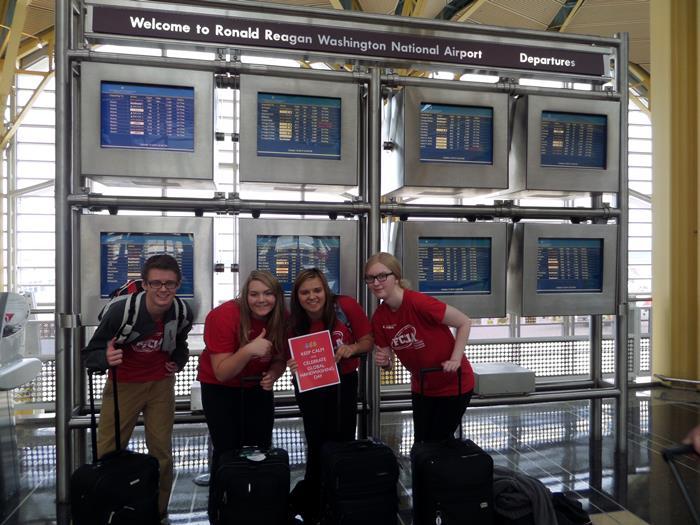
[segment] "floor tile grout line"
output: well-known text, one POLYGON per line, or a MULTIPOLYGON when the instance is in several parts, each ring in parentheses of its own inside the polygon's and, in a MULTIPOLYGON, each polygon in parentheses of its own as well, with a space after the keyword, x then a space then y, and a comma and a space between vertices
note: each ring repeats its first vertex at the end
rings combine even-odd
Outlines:
MULTIPOLYGON (((691 471, 696 473, 700 473, 700 467, 695 466, 692 464, 688 463, 688 460, 682 460, 678 459, 680 460, 676 460, 676 464, 684 467, 691 471)), ((653 447, 645 446, 640 442, 631 440, 636 444, 658 455, 663 456, 662 451, 654 449, 653 447)), ((627 440, 630 440, 629 435, 627 440)), ((697 466, 697 461, 695 463, 697 466)))
POLYGON ((43 485, 45 481, 51 477, 55 477, 55 467, 52 471, 53 476, 51 476, 48 474, 35 485, 25 496, 17 505, 9 515, 3 521, 0 525, 4 525, 9 523, 8 520, 14 516, 33 494, 43 485))
MULTIPOLYGON (((590 498, 584 498, 588 499, 589 505, 590 505, 599 511, 600 514, 609 517, 607 512, 592 502, 590 498)), ((497 451, 497 453, 513 466, 516 471, 520 470, 513 460, 512 460, 500 452, 497 451)), ((547 472, 544 468, 540 467, 537 463, 531 460, 527 460, 530 461, 539 468, 546 473, 549 477, 556 477, 551 473, 547 472)), ((580 499, 584 499, 583 495, 576 490, 570 488, 567 492, 571 492, 577 495, 580 499)), ((594 490, 590 485, 588 482, 589 489, 594 490)), ((562 483, 562 485, 567 486, 567 485, 562 483)))
MULTIPOLYGON (((587 484, 590 489, 604 498, 610 501, 624 510, 628 510, 605 492, 594 487, 588 482, 587 484)), ((528 448, 535 454, 543 458, 548 462, 553 463, 549 458, 530 445, 522 443, 523 446, 528 448)), ((550 476, 553 475, 547 471, 542 465, 526 457, 530 461, 538 468, 550 476)), ((569 471, 562 466, 554 464, 562 470, 574 478, 578 478, 576 474, 569 471)), ((517 437, 511 434, 511 437, 517 442, 519 442, 517 437)), ((513 449, 522 456, 525 456, 516 449, 513 449)), ((575 493, 580 495, 577 491, 573 490, 575 493)), ((601 510, 597 505, 595 506, 601 510)))

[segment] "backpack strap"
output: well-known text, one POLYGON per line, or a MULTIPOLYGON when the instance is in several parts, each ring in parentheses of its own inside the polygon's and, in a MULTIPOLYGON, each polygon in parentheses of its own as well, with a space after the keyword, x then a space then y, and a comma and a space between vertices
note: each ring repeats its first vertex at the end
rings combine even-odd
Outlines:
POLYGON ((180 333, 185 327, 188 323, 187 322, 188 310, 187 303, 183 300, 176 296, 175 297, 174 303, 175 311, 175 317, 177 321, 177 333, 180 333))
POLYGON ((343 310, 339 303, 338 297, 336 295, 334 302, 334 307, 337 320, 344 324, 352 336, 353 332, 349 321, 347 316, 343 310))
POLYGON ((122 344, 126 342, 131 334, 136 316, 140 308, 140 305, 145 292, 140 292, 136 294, 130 294, 127 296, 121 325, 115 337, 115 344, 122 344))

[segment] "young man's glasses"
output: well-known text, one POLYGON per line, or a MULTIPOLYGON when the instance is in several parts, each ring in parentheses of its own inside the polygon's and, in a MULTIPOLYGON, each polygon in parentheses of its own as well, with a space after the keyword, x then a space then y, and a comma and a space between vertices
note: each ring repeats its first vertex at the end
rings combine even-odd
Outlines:
POLYGON ((176 281, 171 280, 165 281, 155 280, 146 281, 149 287, 157 290, 164 286, 168 291, 173 291, 177 289, 180 284, 176 281))
POLYGON ((390 275, 394 275, 392 271, 387 273, 381 273, 374 275, 365 275, 364 280, 366 284, 372 284, 375 280, 381 283, 381 282, 385 282, 390 275))

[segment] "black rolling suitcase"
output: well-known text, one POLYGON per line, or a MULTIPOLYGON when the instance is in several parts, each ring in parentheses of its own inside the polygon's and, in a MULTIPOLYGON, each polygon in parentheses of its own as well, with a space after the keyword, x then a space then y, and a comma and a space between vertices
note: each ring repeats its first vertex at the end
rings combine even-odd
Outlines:
MULTIPOLYGON (((244 447, 239 450, 227 452, 221 455, 218 467, 211 480, 214 484, 213 493, 215 500, 213 507, 213 515, 209 517, 214 524, 229 525, 282 525, 288 522, 288 499, 290 483, 290 472, 288 452, 280 448, 261 449, 257 447, 244 447)), ((247 382, 260 380, 259 376, 241 379, 247 382)), ((243 391, 241 397, 241 416, 243 420, 243 391)), ((241 421, 241 429, 246 428, 241 421)))
POLYGON ((322 447, 321 498, 321 525, 393 525, 397 524, 398 500, 397 492, 398 472, 398 462, 392 450, 385 444, 371 439, 334 443, 327 443, 322 447))
POLYGON ((91 437, 93 456, 93 463, 78 468, 71 476, 71 501, 72 521, 74 525, 151 525, 160 523, 158 503, 159 491, 159 464, 156 458, 148 454, 137 453, 121 448, 120 427, 116 370, 112 369, 115 413, 115 434, 116 450, 97 460, 97 428, 95 414, 92 371, 88 371, 91 414, 91 437))
MULTIPOLYGON (((411 449, 413 507, 413 525, 460 525, 468 523, 472 525, 491 525, 493 521, 493 459, 471 440, 463 439, 462 427, 460 423, 460 438, 434 442, 416 442, 411 449)), ((420 391, 423 392, 423 382, 425 373, 442 370, 442 368, 421 369, 420 382, 420 391)), ((461 370, 457 370, 458 392, 461 393, 461 370)))
MULTIPOLYGON (((397 525, 398 501, 397 489, 398 477, 398 461, 392 449, 379 440, 364 439, 341 442, 330 442, 323 445, 321 452, 321 525, 397 525)), ((338 429, 341 425, 340 418, 341 391, 338 384, 338 429)))
POLYGON ((689 444, 669 448, 662 450, 662 456, 669 466, 681 492, 686 502, 694 524, 700 525, 700 517, 690 494, 678 471, 675 462, 675 458, 680 455, 691 454, 695 453, 694 447, 689 444))

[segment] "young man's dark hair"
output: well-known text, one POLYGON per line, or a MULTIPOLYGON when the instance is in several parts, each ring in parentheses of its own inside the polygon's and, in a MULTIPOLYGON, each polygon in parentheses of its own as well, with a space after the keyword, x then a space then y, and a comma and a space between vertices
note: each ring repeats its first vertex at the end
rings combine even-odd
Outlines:
POLYGON ((176 259, 170 255, 166 254, 157 254, 159 255, 154 255, 148 258, 141 270, 141 277, 144 282, 148 278, 148 274, 151 269, 157 269, 161 270, 172 271, 176 273, 178 283, 181 283, 182 279, 181 271, 178 263, 176 259))

